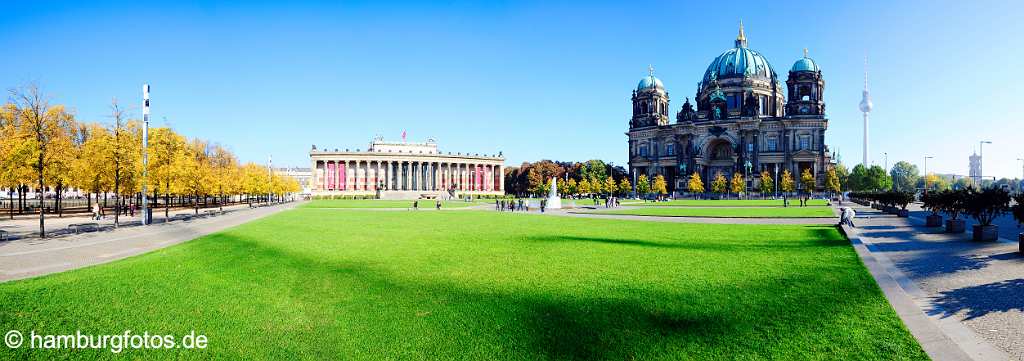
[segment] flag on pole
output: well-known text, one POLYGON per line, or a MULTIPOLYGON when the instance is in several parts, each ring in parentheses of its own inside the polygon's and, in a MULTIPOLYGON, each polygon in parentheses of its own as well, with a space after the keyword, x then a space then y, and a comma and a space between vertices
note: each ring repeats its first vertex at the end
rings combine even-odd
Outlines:
POLYGON ((407 142, 406 141, 406 132, 407 131, 403 130, 401 135, 403 143, 407 142))

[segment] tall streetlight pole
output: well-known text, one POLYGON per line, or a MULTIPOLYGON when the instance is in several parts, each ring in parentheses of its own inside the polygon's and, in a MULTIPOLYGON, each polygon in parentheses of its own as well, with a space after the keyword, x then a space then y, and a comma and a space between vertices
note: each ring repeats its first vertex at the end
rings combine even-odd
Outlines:
POLYGON ((775 180, 773 185, 775 190, 775 198, 778 198, 778 191, 779 187, 778 180, 778 169, 779 171, 778 163, 775 164, 774 170, 775 176, 775 180))
POLYGON ((149 120, 150 110, 150 99, 149 95, 150 87, 148 84, 143 84, 143 95, 144 99, 143 110, 144 123, 142 133, 142 142, 141 146, 142 160, 141 208, 142 218, 142 224, 147 225, 151 223, 150 214, 148 210, 147 187, 147 175, 148 157, 147 153, 149 120))
POLYGON ((983 140, 979 142, 979 171, 977 185, 980 190, 981 186, 981 182, 984 178, 983 173, 983 144, 992 144, 992 142, 983 140))
MULTIPOLYGON (((1017 158, 1017 160, 1022 162, 1022 179, 1020 183, 1024 183, 1024 159, 1020 158, 1017 158)), ((1021 188, 1019 184, 1018 187, 1018 192, 1024 192, 1024 189, 1019 189, 1021 188)))
POLYGON ((932 156, 925 156, 924 159, 924 177, 925 175, 924 189, 923 193, 926 195, 929 187, 929 181, 927 167, 927 163, 928 159, 935 158, 932 156))
POLYGON ((888 159, 887 152, 883 152, 884 158, 884 162, 885 170, 888 174, 889 170, 888 163, 888 159))

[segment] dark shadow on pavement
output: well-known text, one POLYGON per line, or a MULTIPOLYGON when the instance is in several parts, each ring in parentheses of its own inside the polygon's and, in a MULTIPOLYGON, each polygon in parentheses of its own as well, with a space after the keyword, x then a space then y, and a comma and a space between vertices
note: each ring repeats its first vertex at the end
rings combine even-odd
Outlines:
POLYGON ((932 314, 940 314, 944 317, 952 316, 962 311, 966 312, 965 319, 969 320, 995 312, 1024 311, 1024 279, 1009 280, 962 288, 943 292, 933 300, 937 307, 932 314))

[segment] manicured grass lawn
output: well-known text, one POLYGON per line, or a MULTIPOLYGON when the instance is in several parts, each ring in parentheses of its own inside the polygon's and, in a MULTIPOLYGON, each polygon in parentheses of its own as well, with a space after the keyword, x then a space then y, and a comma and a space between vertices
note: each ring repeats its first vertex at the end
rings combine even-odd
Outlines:
POLYGON ((0 284, 0 330, 34 330, 38 333, 118 334, 126 331, 181 335, 193 330, 210 338, 207 350, 96 351, 55 351, 0 348, 0 359, 421 359, 425 360, 684 359, 927 359, 924 353, 905 329, 845 239, 832 227, 675 224, 484 212, 381 212, 296 209, 176 246, 107 264, 34 279, 0 284))
MULTIPOLYGON (((299 206, 303 208, 412 208, 414 200, 363 200, 341 199, 330 199, 328 200, 313 200, 299 206)), ((442 201, 442 208, 459 208, 487 204, 486 200, 467 202, 460 200, 442 201)), ((419 200, 419 208, 431 208, 435 207, 435 200, 419 200)), ((493 200, 489 201, 493 204, 493 200)))
MULTIPOLYGON (((688 206, 711 207, 717 206, 728 207, 783 207, 783 200, 738 200, 734 199, 720 200, 695 200, 691 199, 687 200, 682 200, 672 200, 665 202, 647 202, 630 200, 628 201, 624 200, 620 202, 624 205, 639 206, 688 206)), ((827 206, 828 201, 820 199, 809 200, 808 206, 827 206)), ((799 205, 799 199, 789 199, 790 206, 799 205)))
POLYGON ((804 218, 835 217, 834 213, 830 207, 742 207, 738 208, 716 207, 642 207, 630 209, 616 209, 605 211, 598 211, 593 213, 610 214, 656 216, 703 217, 765 218, 804 218))

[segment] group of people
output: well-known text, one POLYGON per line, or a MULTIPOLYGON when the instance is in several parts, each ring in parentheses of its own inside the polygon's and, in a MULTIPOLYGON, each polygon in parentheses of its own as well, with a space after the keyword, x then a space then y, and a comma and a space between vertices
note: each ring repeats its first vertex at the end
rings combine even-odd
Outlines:
MULTIPOLYGON (((809 204, 810 196, 801 196, 799 197, 798 198, 800 207, 805 207, 809 204)), ((789 206, 789 201, 788 197, 784 196, 783 197, 784 208, 789 206)))
MULTIPOLYGON (((442 207, 442 203, 440 199, 436 199, 438 200, 435 200, 435 208, 439 211, 442 207)), ((419 208, 419 200, 415 200, 412 206, 413 211, 414 210, 418 210, 419 208)))
MULTIPOLYGON (((529 211, 529 203, 523 199, 495 199, 495 211, 507 211, 511 212, 518 211, 529 211)), ((542 202, 542 213, 544 204, 542 202)))

